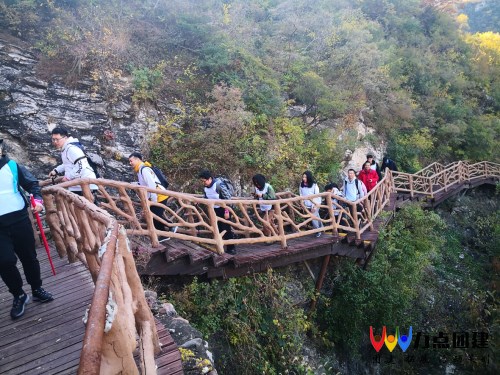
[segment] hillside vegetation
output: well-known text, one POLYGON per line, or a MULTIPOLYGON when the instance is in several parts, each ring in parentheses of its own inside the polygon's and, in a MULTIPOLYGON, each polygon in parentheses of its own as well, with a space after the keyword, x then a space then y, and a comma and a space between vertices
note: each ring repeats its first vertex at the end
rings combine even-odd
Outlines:
POLYGON ((95 83, 93 90, 105 93, 111 103, 131 94, 123 88, 123 78, 133 83, 132 100, 139 106, 154 106, 161 112, 160 127, 149 143, 151 158, 179 180, 190 180, 202 166, 246 181, 257 171, 270 176, 277 189, 289 187, 306 168, 313 170, 322 182, 335 176, 346 149, 353 149, 357 143, 352 128, 362 113, 365 122, 376 130, 371 143, 385 142, 389 152, 404 170, 414 171, 434 160, 446 162, 455 159, 494 160, 494 151, 499 146, 500 72, 499 34, 491 32, 468 34, 467 16, 441 13, 417 0, 232 0, 122 0, 94 1, 72 0, 0 0, 0 26, 31 43, 40 54, 39 75, 47 79, 64 78, 69 85, 82 77, 91 77, 95 83), (302 106, 296 118, 288 116, 287 108, 292 105, 302 106))
MULTIPOLYGON (((303 171, 310 168, 321 183, 335 179, 347 149, 353 150, 358 143, 356 124, 361 119, 376 131, 368 136, 372 145, 384 144, 401 169, 412 172, 434 161, 447 162, 459 159, 496 161, 500 130, 500 35, 492 29, 476 33, 478 16, 471 29, 468 16, 451 11, 457 1, 415 0, 0 0, 0 28, 30 44, 39 57, 37 73, 41 79, 63 81, 69 86, 78 86, 82 80, 93 80, 92 90, 112 103, 130 99, 136 108, 157 109, 159 126, 155 134, 149 134, 144 150, 175 181, 183 181, 186 192, 203 166, 248 183, 255 172, 267 175, 277 191, 296 186, 303 171)), ((450 364, 459 374, 498 373, 498 304, 496 295, 498 272, 491 264, 498 261, 500 225, 497 194, 490 191, 444 205, 440 216, 412 205, 401 210, 380 235, 377 251, 366 271, 346 261, 333 260, 321 295, 314 296, 314 284, 300 267, 226 281, 207 283, 196 280, 177 289, 163 290, 179 312, 201 331, 215 350, 215 364, 219 374, 336 374, 341 373, 442 374, 450 364), (372 363, 373 352, 368 339, 369 326, 413 326, 434 336, 441 332, 491 332, 491 346, 479 354, 492 358, 489 364, 466 359, 469 351, 432 351, 426 364, 406 362, 402 352, 396 365, 372 363), (317 298, 317 310, 309 313, 306 307, 312 298, 317 298)))

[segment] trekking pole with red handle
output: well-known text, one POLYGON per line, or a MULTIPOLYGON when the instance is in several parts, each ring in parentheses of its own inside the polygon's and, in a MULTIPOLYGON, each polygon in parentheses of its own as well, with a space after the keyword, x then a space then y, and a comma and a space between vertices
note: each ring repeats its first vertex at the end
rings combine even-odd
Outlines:
MULTIPOLYGON (((45 234, 43 229, 42 224, 39 213, 36 211, 34 211, 34 215, 35 215, 42 239, 44 245, 48 256, 53 275, 57 275, 51 258, 49 246, 47 242, 45 234)), ((36 205, 33 195, 30 195, 31 204, 34 209, 36 205)))

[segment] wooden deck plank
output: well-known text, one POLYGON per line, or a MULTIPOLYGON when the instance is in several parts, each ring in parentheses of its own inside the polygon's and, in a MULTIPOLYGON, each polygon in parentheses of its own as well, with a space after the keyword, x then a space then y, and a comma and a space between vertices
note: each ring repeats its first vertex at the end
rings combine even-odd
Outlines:
MULTIPOLYGON (((55 300, 47 303, 31 302, 27 304, 25 315, 17 320, 10 320, 10 310, 12 303, 12 297, 4 284, 0 281, 0 374, 19 375, 73 374, 77 373, 85 327, 82 320, 85 310, 90 304, 94 288, 91 276, 86 268, 80 262, 69 264, 66 259, 60 259, 55 250, 50 248, 57 274, 52 276, 49 262, 43 248, 37 248, 40 263, 43 286, 54 295, 55 300)), ((157 358, 162 364, 168 362, 172 365, 162 366, 158 374, 170 375, 182 373, 180 354, 168 330, 160 325, 163 350, 157 358)), ((21 271, 26 292, 31 294, 21 271)))

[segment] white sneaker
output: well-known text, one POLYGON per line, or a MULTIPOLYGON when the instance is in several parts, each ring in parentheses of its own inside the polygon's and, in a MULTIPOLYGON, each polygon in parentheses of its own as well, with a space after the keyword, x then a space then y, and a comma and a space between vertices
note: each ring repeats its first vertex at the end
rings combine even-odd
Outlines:
POLYGON ((172 228, 171 232, 176 233, 178 229, 178 226, 176 226, 172 228))

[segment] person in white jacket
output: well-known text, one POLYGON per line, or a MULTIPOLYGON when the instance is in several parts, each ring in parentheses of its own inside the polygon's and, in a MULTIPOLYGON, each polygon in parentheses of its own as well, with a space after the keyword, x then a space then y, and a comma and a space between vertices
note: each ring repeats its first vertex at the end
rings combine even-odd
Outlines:
MULTIPOLYGON (((61 127, 57 127, 52 130, 52 143, 56 148, 61 150, 62 163, 55 168, 49 173, 49 177, 54 177, 58 175, 64 175, 63 181, 68 181, 80 178, 96 178, 96 176, 88 161, 86 156, 82 149, 78 146, 79 140, 70 136, 65 128, 61 127)), ((69 187, 69 190, 79 195, 82 195, 82 187, 79 185, 69 187)), ((91 183, 90 188, 94 191, 98 189, 97 185, 91 183)))
MULTIPOLYGON (((311 171, 305 171, 302 177, 302 181, 299 187, 300 196, 307 196, 317 194, 319 194, 319 188, 314 179, 311 171)), ((307 209, 315 216, 319 218, 321 201, 321 197, 315 197, 309 200, 304 200, 304 203, 307 209)), ((315 229, 323 227, 323 223, 319 220, 313 220, 312 222, 314 230, 315 229)), ((323 233, 321 232, 316 233, 316 237, 320 237, 323 233)))

